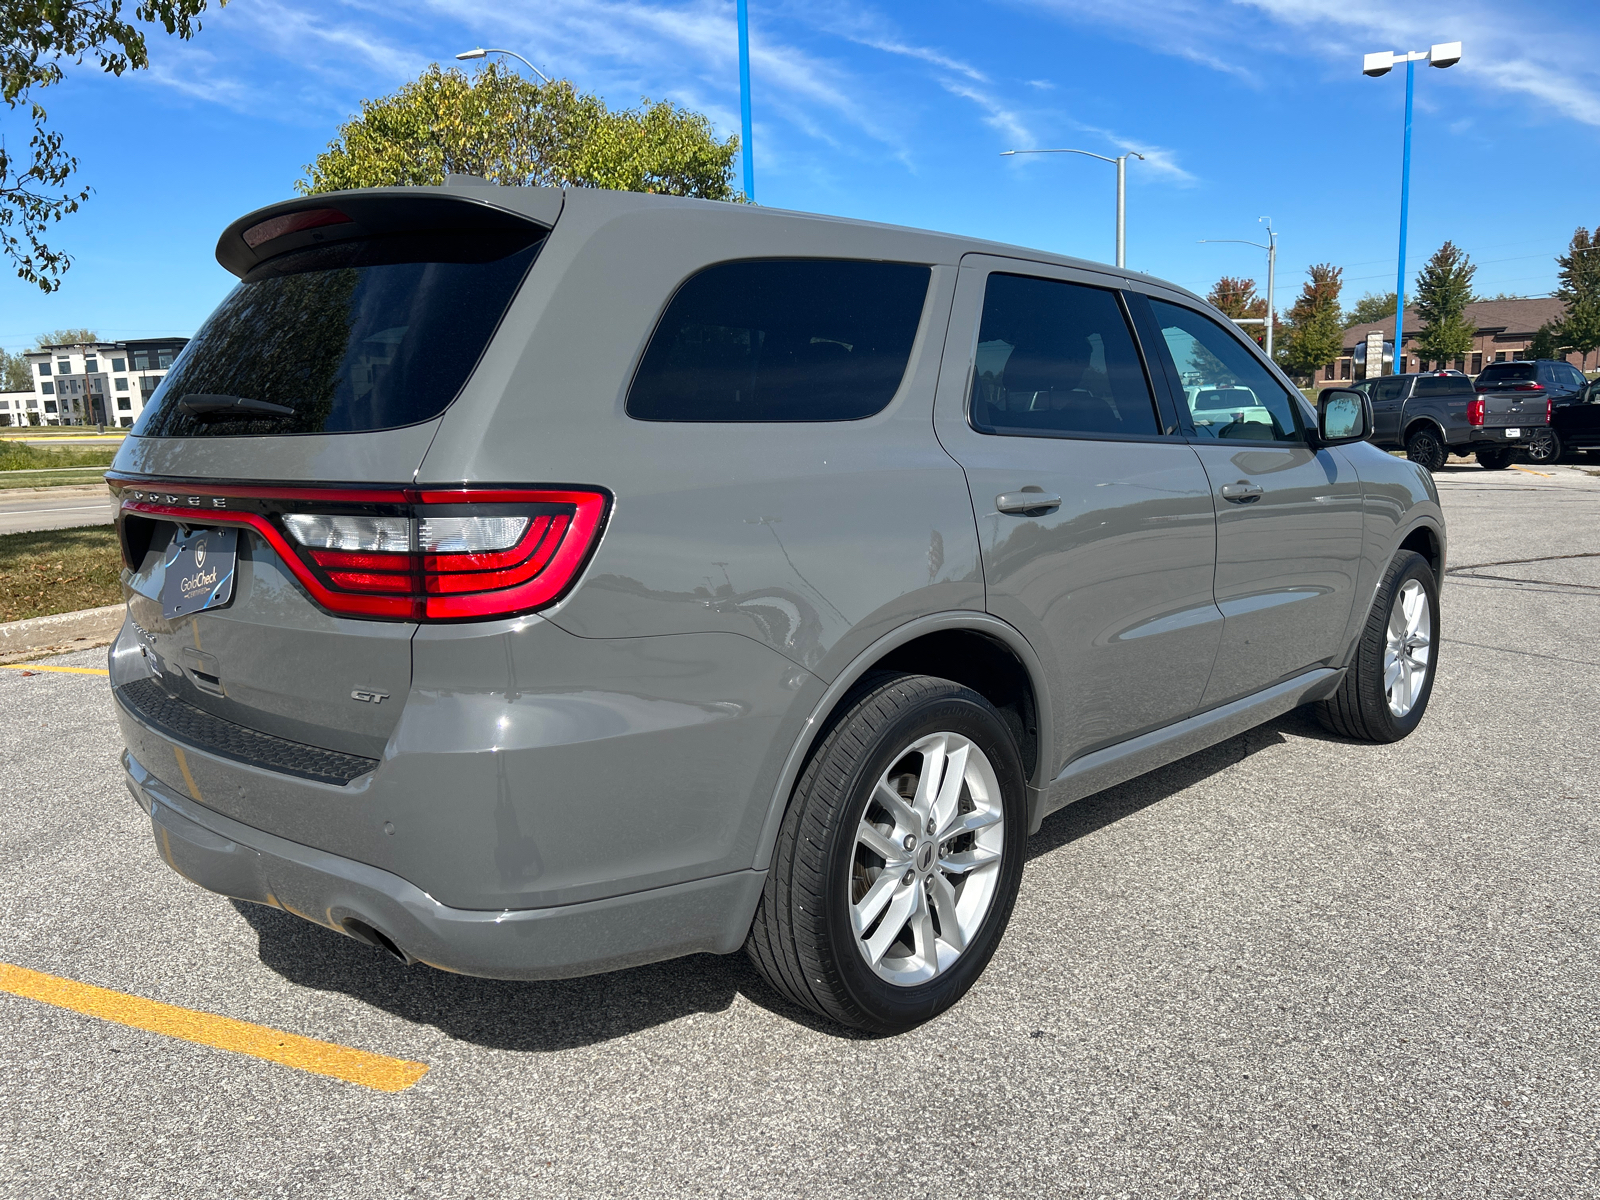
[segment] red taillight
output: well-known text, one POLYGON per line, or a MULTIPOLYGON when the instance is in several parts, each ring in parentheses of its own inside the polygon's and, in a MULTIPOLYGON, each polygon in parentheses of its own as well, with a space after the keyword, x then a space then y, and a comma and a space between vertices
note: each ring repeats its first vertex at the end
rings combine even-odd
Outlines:
POLYGON ((154 491, 141 481, 112 477, 124 512, 173 519, 190 525, 247 525, 269 543, 319 605, 335 613, 381 619, 444 621, 499 617, 539 609, 559 600, 576 578, 598 540, 609 503, 608 494, 588 489, 287 489, 220 487, 154 491))
POLYGON ((1467 418, 1470 426, 1482 426, 1484 422, 1485 401, 1480 398, 1475 398, 1467 405, 1467 418))
POLYGON ((1535 382, 1529 383, 1519 383, 1511 390, 1520 391, 1540 391, 1545 390, 1542 384, 1535 382))
POLYGON ((1546 416, 1546 423, 1547 425, 1552 423, 1553 406, 1553 398, 1547 399, 1546 416))
POLYGON ((316 208, 281 215, 256 224, 244 231, 243 238, 247 245, 253 249, 269 241, 292 233, 339 224, 351 224, 352 218, 337 209, 329 208, 316 208))

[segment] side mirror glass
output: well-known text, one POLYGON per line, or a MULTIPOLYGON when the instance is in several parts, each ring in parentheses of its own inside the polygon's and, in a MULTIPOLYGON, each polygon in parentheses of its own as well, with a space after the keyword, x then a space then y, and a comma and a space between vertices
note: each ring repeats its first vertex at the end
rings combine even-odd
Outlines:
POLYGON ((1372 430, 1372 420, 1368 400, 1362 393, 1353 389, 1331 388, 1321 392, 1318 397, 1318 425, 1319 439, 1325 444, 1335 444, 1359 441, 1369 436, 1372 430))

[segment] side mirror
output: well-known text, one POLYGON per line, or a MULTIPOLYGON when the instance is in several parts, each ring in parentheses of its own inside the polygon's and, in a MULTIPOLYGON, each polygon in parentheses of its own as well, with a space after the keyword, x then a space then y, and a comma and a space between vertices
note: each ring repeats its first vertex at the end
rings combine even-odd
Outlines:
POLYGON ((1370 401, 1366 395, 1354 389, 1340 388, 1328 388, 1319 393, 1317 403, 1318 425, 1318 440, 1323 445, 1347 444, 1363 440, 1371 435, 1374 425, 1370 401))

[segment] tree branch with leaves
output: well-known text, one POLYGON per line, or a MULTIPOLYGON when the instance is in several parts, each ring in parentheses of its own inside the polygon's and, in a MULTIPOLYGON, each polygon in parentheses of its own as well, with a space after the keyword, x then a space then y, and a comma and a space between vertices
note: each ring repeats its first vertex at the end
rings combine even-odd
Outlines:
POLYGON ((169 34, 188 41, 200 28, 198 17, 208 0, 140 0, 126 7, 123 0, 0 0, 0 95, 12 115, 26 111, 31 127, 26 152, 16 153, 0 138, 0 253, 10 260, 19 277, 48 293, 57 289, 72 257, 45 241, 51 227, 78 209, 93 189, 69 185, 79 163, 66 149, 62 135, 48 127, 48 114, 35 94, 65 80, 64 62, 79 66, 92 59, 101 71, 117 76, 149 67, 146 37, 139 24, 158 24, 169 34))

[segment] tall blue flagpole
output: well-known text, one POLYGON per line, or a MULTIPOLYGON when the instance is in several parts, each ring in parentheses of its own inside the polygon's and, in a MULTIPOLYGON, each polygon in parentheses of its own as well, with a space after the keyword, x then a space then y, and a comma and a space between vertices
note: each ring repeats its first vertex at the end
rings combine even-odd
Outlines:
MULTIPOLYGON (((1413 98, 1415 62, 1408 58, 1407 65, 1404 131, 1397 280, 1397 304, 1394 361, 1394 370, 1397 375, 1408 371, 1409 361, 1403 353, 1403 318, 1406 287, 1406 265, 1409 182, 1413 113, 1413 98)), ((1381 374, 1381 361, 1378 369, 1381 374)))
POLYGON ((747 0, 736 0, 738 31, 741 100, 742 138, 741 144, 745 197, 754 202, 754 189, 753 150, 747 0))

